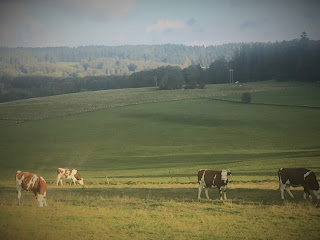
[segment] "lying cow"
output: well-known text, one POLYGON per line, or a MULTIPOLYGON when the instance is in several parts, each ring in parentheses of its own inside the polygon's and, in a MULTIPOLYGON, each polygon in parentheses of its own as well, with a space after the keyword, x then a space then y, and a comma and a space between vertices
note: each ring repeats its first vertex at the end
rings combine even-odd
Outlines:
POLYGON ((22 204, 21 197, 22 193, 21 192, 22 189, 28 192, 33 192, 35 196, 34 199, 38 200, 39 207, 43 207, 43 205, 47 206, 46 198, 46 183, 43 177, 40 176, 36 174, 25 172, 18 171, 17 170, 15 180, 16 178, 16 188, 18 196, 18 204, 20 205, 22 204))
POLYGON ((208 192, 208 188, 210 188, 217 187, 219 191, 220 196, 220 200, 224 200, 223 199, 227 200, 226 193, 227 186, 228 180, 228 175, 232 175, 230 174, 232 173, 226 170, 219 171, 209 170, 203 170, 203 169, 198 171, 198 181, 199 185, 198 190, 198 197, 199 201, 201 199, 200 195, 203 188, 205 188, 205 192, 207 199, 209 199, 208 192), (223 197, 222 195, 223 192, 223 197))
POLYGON ((57 174, 56 183, 58 187, 60 181, 61 186, 62 184, 63 186, 62 179, 71 179, 73 183, 74 184, 76 185, 78 183, 83 186, 84 186, 84 183, 83 178, 80 177, 80 175, 76 169, 72 169, 58 168, 57 170, 57 174))
POLYGON ((309 198, 312 199, 310 192, 311 189, 318 200, 320 197, 319 184, 316 178, 316 176, 314 172, 304 168, 280 168, 278 172, 279 182, 279 187, 281 194, 281 199, 284 199, 284 190, 286 190, 291 197, 294 198, 294 197, 290 190, 290 186, 295 187, 302 186, 304 189, 304 199, 306 199, 306 195, 308 194, 309 198))

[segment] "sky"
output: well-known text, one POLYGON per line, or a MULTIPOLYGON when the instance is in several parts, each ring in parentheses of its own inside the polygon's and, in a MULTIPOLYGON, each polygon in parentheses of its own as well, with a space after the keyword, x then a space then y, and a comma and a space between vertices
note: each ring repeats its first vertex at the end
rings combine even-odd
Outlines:
POLYGON ((116 46, 120 45, 163 44, 169 43, 191 45, 218 45, 226 43, 249 42, 269 42, 297 39, 304 30, 312 40, 320 40, 320 0, 314 0, 0 0, 0 46, 13 47, 42 47, 65 46, 75 47, 79 46, 98 45, 116 46))

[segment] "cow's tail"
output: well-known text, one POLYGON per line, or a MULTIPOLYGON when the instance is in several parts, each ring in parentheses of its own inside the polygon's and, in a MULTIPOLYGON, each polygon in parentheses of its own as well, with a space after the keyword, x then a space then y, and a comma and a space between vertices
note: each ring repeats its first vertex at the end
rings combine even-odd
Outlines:
POLYGON ((278 190, 280 190, 281 184, 281 173, 282 169, 281 167, 278 171, 278 190))

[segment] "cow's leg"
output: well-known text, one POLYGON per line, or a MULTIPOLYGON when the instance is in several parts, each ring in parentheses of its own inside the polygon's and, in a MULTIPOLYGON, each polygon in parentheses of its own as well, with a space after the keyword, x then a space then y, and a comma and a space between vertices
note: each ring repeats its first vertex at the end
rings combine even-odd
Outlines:
POLYGON ((223 187, 221 187, 223 192, 223 199, 226 200, 227 200, 226 193, 226 191, 227 187, 225 186, 223 187))
POLYGON ((20 182, 16 180, 16 188, 18 201, 18 205, 21 205, 22 203, 22 199, 21 201, 22 195, 22 191, 21 182, 20 182))
POLYGON ((220 200, 223 200, 222 194, 223 192, 223 187, 221 187, 218 189, 219 191, 220 200))
POLYGON ((284 200, 284 194, 285 184, 282 183, 282 180, 280 175, 279 177, 279 188, 281 196, 281 199, 284 200))
POLYGON ((46 195, 46 190, 44 193, 44 198, 45 198, 44 202, 45 206, 47 206, 46 195))
POLYGON ((202 199, 201 198, 201 194, 203 186, 202 187, 200 183, 198 189, 198 200, 202 199))
POLYGON ((285 199, 284 196, 284 192, 285 186, 281 185, 280 187, 281 199, 284 200, 285 199))
POLYGON ((72 177, 72 181, 74 185, 78 185, 76 184, 77 180, 75 177, 72 177))
POLYGON ((18 206, 19 205, 23 204, 22 203, 21 197, 22 197, 21 189, 19 190, 17 190, 18 206))
POLYGON ((291 197, 291 198, 295 198, 294 197, 290 190, 290 186, 289 185, 285 185, 285 189, 291 197))
POLYGON ((315 195, 318 200, 320 199, 320 190, 316 191, 318 190, 313 190, 314 195, 315 195))
POLYGON ((311 195, 308 187, 304 187, 304 192, 303 196, 306 201, 306 196, 308 193, 309 199, 312 199, 312 196, 311 195))
POLYGON ((208 194, 209 188, 206 187, 205 190, 205 194, 207 199, 210 199, 208 194))
POLYGON ((56 180, 56 184, 58 187, 60 179, 60 174, 58 174, 56 180))
POLYGON ((201 193, 204 186, 204 181, 202 180, 199 181, 198 194, 198 198, 200 201, 201 197, 201 193))

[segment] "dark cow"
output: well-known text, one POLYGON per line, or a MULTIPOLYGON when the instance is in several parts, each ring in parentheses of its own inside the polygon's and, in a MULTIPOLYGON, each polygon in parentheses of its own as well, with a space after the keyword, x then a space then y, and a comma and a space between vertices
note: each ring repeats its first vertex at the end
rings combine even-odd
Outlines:
POLYGON ((203 188, 205 188, 205 192, 207 199, 209 199, 208 192, 208 188, 210 188, 217 187, 219 191, 220 196, 220 200, 224 200, 223 199, 227 200, 226 193, 227 186, 228 182, 228 175, 231 175, 231 172, 226 170, 218 171, 202 169, 203 170, 199 170, 198 175, 198 181, 199 185, 198 190, 198 197, 199 201, 201 199, 200 195, 203 188), (223 197, 222 195, 223 192, 223 197))
POLYGON ((284 199, 284 190, 286 190, 291 197, 294 198, 294 197, 290 190, 290 186, 295 187, 302 186, 304 189, 304 199, 306 199, 306 195, 308 194, 309 198, 312 199, 310 192, 311 189, 318 200, 319 198, 320 200, 319 182, 318 184, 315 173, 313 171, 303 168, 280 168, 278 172, 279 182, 279 187, 281 194, 281 199, 284 199))
POLYGON ((47 206, 46 198, 46 183, 44 179, 40 176, 36 174, 25 172, 18 171, 17 170, 15 179, 16 181, 16 188, 18 195, 18 202, 20 206, 22 204, 21 199, 21 194, 22 189, 28 192, 33 192, 35 196, 36 201, 37 200, 40 207, 43 207, 43 205, 47 206))
POLYGON ((63 185, 62 180, 63 179, 71 179, 74 185, 78 183, 84 187, 84 181, 82 177, 81 179, 79 172, 75 169, 58 168, 57 171, 56 185, 57 185, 58 187, 59 181, 61 185, 63 185))

